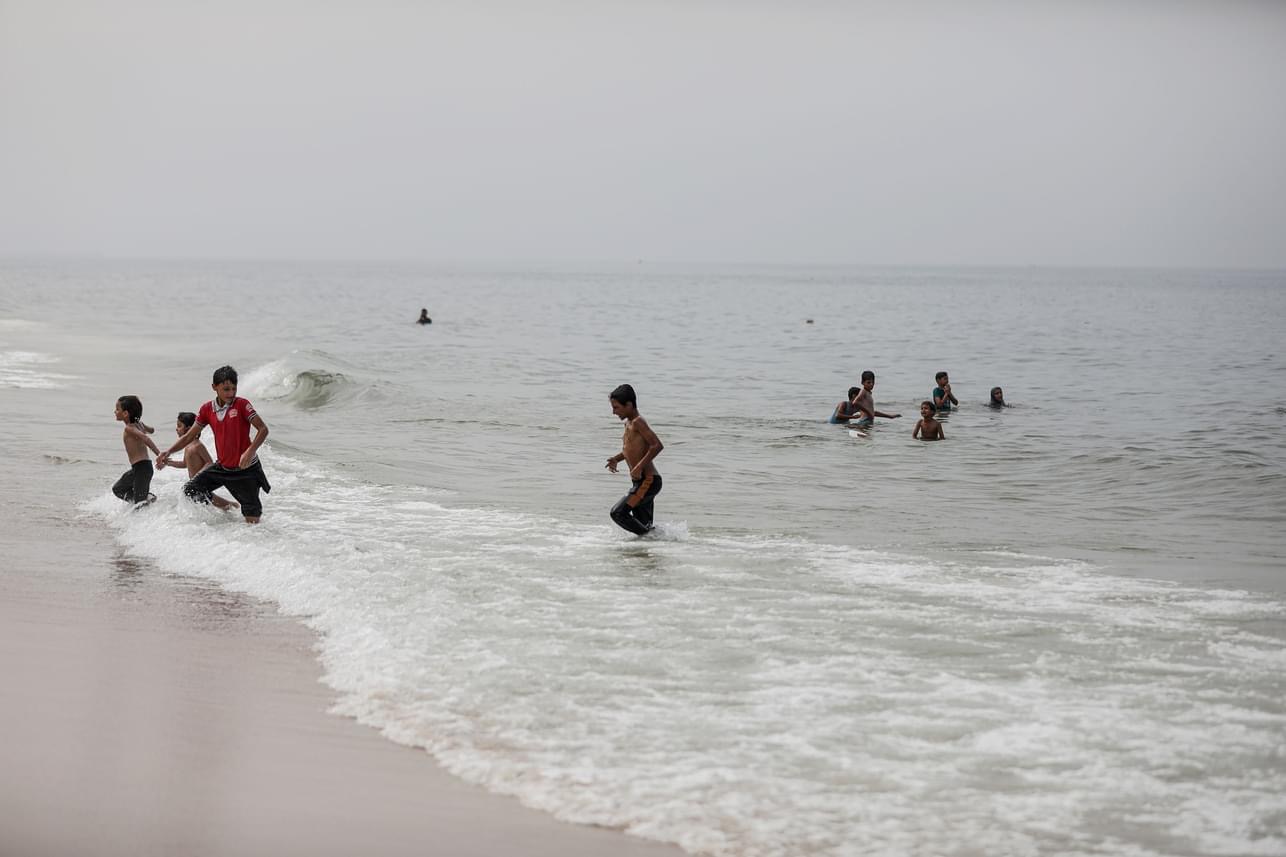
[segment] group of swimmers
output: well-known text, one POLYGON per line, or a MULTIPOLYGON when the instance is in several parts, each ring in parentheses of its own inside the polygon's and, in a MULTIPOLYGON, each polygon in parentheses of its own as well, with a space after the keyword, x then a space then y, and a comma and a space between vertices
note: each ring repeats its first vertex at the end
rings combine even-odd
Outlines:
MULTIPOLYGON (((861 376, 861 387, 850 387, 847 399, 837 404, 830 418, 831 423, 844 423, 856 427, 870 427, 876 417, 895 419, 902 415, 895 413, 885 413, 876 409, 872 391, 875 385, 875 372, 866 369, 861 376)), ((936 415, 959 406, 959 402, 952 392, 949 375, 945 370, 935 374, 935 386, 931 394, 931 399, 923 401, 920 406, 921 418, 914 427, 912 437, 927 441, 945 440, 944 430, 936 415)), ((1002 387, 992 387, 988 406, 995 408, 1007 407, 1002 387)))

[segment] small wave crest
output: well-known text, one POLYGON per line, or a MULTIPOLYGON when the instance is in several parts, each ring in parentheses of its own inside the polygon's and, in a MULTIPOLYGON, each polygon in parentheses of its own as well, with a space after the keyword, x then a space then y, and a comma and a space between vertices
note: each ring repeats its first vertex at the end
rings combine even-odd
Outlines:
POLYGON ((376 392, 378 385, 363 381, 332 366, 315 364, 330 362, 322 352, 295 352, 289 357, 246 371, 241 380, 241 391, 247 396, 284 402, 303 410, 310 410, 337 403, 368 398, 376 392))

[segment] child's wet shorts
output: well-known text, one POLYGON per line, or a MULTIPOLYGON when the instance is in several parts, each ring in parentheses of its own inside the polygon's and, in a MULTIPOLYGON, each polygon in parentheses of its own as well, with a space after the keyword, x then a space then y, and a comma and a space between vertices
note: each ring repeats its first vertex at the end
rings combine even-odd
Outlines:
POLYGON ((225 486, 240 505, 242 516, 259 518, 262 513, 262 504, 259 497, 260 490, 270 492, 271 488, 260 464, 257 460, 248 467, 241 469, 231 469, 217 463, 202 470, 184 486, 184 493, 196 502, 209 503, 214 490, 225 486))

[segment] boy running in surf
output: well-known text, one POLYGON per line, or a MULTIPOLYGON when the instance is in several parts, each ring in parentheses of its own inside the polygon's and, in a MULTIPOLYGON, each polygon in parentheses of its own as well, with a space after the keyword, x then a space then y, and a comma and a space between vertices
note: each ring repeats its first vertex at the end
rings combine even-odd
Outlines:
POLYGON ((257 456, 257 451, 268 435, 268 428, 249 401, 237 396, 237 373, 231 366, 222 366, 214 372, 211 386, 217 395, 215 399, 202 405, 193 426, 157 459, 159 468, 166 466, 170 455, 197 439, 208 424, 214 431, 217 460, 186 483, 183 493, 196 502, 210 503, 214 489, 225 486, 240 504, 243 517, 247 523, 259 523, 262 512, 259 490, 270 491, 270 487, 257 456), (256 430, 253 442, 249 436, 252 425, 256 430))
POLYGON ((640 536, 652 530, 654 498, 662 488, 662 478, 653 465, 654 458, 663 450, 663 444, 638 411, 635 391, 630 384, 623 384, 610 393, 612 411, 625 425, 621 452, 607 459, 606 468, 613 473, 617 472, 617 464, 623 460, 629 465, 632 482, 631 491, 610 510, 612 520, 626 530, 640 536))

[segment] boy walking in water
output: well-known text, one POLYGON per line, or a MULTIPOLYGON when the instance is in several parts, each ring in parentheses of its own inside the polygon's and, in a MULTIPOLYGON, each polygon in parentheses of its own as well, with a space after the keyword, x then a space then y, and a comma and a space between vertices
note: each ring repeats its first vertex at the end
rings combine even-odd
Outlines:
POLYGON ((268 435, 268 428, 249 401, 237 396, 237 372, 230 366, 222 366, 213 373, 212 388, 216 394, 215 399, 202 405, 192 426, 168 450, 158 456, 158 467, 167 465, 169 456, 198 438, 206 425, 212 426, 215 438, 217 461, 191 478, 184 487, 184 493, 195 502, 210 503, 214 489, 225 486, 240 503, 242 513, 246 523, 259 523, 263 508, 259 496, 260 489, 269 492, 270 487, 257 456, 257 451, 268 435), (253 442, 249 436, 252 425, 256 430, 253 442))
POLYGON ((662 478, 653 465, 654 458, 663 450, 663 444, 638 411, 635 391, 630 384, 622 384, 610 394, 611 410, 625 425, 621 452, 607 459, 606 467, 610 472, 617 473, 617 464, 623 460, 629 465, 632 482, 631 491, 610 510, 612 520, 626 530, 641 536, 652 530, 654 498, 662 488, 662 478))
POLYGON ((861 376, 861 390, 854 399, 853 403, 860 412, 860 417, 850 421, 850 425, 861 426, 872 426, 875 417, 894 419, 901 417, 899 413, 886 413, 876 410, 872 392, 875 385, 875 373, 870 370, 864 370, 861 376))
POLYGON ((115 419, 124 423, 123 442, 131 466, 113 486, 112 491, 119 498, 138 506, 153 502, 156 498, 149 490, 154 471, 147 449, 159 454, 158 448, 148 435, 154 430, 141 421, 142 407, 140 399, 135 396, 127 395, 119 398, 115 405, 115 419))

